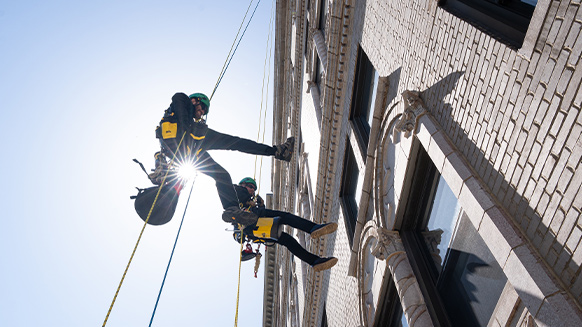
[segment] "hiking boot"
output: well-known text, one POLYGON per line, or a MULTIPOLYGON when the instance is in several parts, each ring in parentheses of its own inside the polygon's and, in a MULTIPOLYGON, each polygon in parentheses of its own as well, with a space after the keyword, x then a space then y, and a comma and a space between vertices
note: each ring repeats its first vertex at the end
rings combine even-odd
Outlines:
POLYGON ((148 176, 151 181, 154 185, 161 185, 165 175, 168 169, 168 166, 166 158, 161 152, 157 152, 154 154, 155 162, 155 168, 153 173, 148 174, 148 176))
POLYGON ((312 266, 315 272, 317 272, 329 269, 336 265, 338 261, 338 259, 334 257, 329 257, 327 258, 319 258, 314 262, 312 266))
POLYGON ((230 223, 235 222, 244 226, 248 226, 256 224, 258 220, 258 216, 251 212, 242 210, 237 206, 232 206, 224 210, 222 217, 223 221, 230 223))
POLYGON ((318 238, 325 235, 332 233, 336 231, 338 226, 337 223, 333 222, 332 223, 320 224, 317 225, 312 228, 310 232, 311 238, 318 238))
POLYGON ((280 145, 275 145, 276 149, 275 158, 281 160, 289 162, 291 160, 294 149, 294 144, 295 138, 293 137, 289 137, 286 141, 286 142, 280 145))

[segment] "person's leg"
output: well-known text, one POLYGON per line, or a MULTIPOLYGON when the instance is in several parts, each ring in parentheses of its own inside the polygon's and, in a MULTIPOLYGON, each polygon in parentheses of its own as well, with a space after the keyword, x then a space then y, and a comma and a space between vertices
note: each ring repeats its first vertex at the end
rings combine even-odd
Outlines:
POLYGON ((286 225, 290 226, 303 231, 310 234, 311 230, 318 224, 313 223, 313 222, 287 212, 267 209, 263 207, 259 208, 254 208, 250 209, 260 217, 280 217, 280 223, 286 225))
POLYGON ((196 165, 199 172, 209 176, 214 179, 221 202, 224 209, 234 206, 238 206, 238 202, 236 193, 234 189, 231 177, 225 169, 213 160, 209 154, 205 152, 202 152, 196 165))
POLYGON ((276 242, 284 246, 293 254, 301 260, 305 262, 310 265, 313 265, 320 257, 309 252, 302 247, 293 237, 288 234, 283 232, 276 242))
POLYGON ((317 224, 311 221, 287 212, 267 209, 263 207, 259 208, 255 208, 250 209, 256 214, 260 217, 280 217, 280 223, 286 225, 290 226, 310 234, 312 238, 317 238, 324 235, 337 231, 337 223, 317 224))
POLYGON ((267 156, 273 156, 276 152, 276 147, 258 143, 250 140, 217 132, 209 128, 207 131, 205 139, 202 146, 204 150, 233 150, 251 154, 267 156))

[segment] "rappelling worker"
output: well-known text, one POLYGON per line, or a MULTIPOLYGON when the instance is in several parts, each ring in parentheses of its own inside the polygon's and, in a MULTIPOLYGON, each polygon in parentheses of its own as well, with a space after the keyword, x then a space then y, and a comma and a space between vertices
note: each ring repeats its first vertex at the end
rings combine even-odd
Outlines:
MULTIPOLYGON (((282 225, 287 225, 307 233, 314 239, 318 238, 336 231, 338 226, 335 222, 319 224, 284 211, 272 210, 265 208, 264 202, 258 195, 254 196, 258 186, 253 178, 247 177, 241 180, 238 185, 234 185, 240 205, 254 213, 259 217, 255 223, 244 227, 243 231, 246 237, 252 240, 259 240, 262 238, 279 244, 284 246, 293 254, 301 260, 312 266, 315 271, 320 271, 328 269, 334 266, 338 260, 334 257, 320 257, 307 251, 290 235, 277 228, 282 225)), ((238 229, 238 224, 228 221, 228 216, 223 215, 223 219, 232 223, 235 227, 235 239, 237 239, 236 232, 238 229)))
POLYGON ((219 196, 224 209, 230 208, 229 214, 240 215, 249 218, 255 218, 241 210, 237 211, 238 203, 236 196, 231 178, 224 168, 214 161, 207 151, 212 150, 234 150, 250 154, 268 156, 273 156, 277 159, 289 162, 291 160, 294 148, 294 137, 288 138, 284 144, 270 146, 234 136, 217 132, 207 127, 204 117, 209 113, 210 99, 202 93, 195 93, 188 96, 183 93, 176 93, 172 98, 170 106, 166 111, 156 131, 156 136, 160 141, 162 151, 155 153, 155 171, 148 176, 155 185, 160 185, 167 171, 170 160, 175 156, 176 166, 186 162, 194 163, 198 171, 212 177, 215 181, 219 196))

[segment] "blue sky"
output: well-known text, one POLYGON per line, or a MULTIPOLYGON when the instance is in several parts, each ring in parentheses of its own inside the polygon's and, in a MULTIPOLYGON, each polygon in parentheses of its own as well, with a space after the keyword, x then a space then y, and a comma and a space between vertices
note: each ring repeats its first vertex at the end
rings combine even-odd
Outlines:
MULTIPOLYGON (((129 196, 136 193, 135 187, 146 187, 151 184, 132 159, 137 157, 148 169, 153 167, 153 154, 159 147, 153 131, 174 92, 202 92, 210 95, 248 4, 244 1, 103 1, 97 2, 8 0, 0 3, 0 105, 6 130, 0 166, 3 177, 0 241, 0 326, 101 326, 143 224, 135 212, 129 196)), ((202 174, 196 182, 190 205, 154 321, 154 326, 227 326, 234 324, 239 248, 219 216, 222 211, 213 181, 202 174)), ((208 124, 215 130, 256 140, 271 2, 263 0, 211 104, 208 124)), ((149 322, 187 197, 183 195, 174 219, 165 226, 147 226, 106 326, 145 326, 149 322)), ((253 262, 243 263, 239 326, 260 326, 262 319, 263 265, 257 279, 253 278, 253 262)), ((212 156, 230 172, 235 182, 254 173, 255 157, 230 151, 212 151, 212 156)), ((264 158, 261 184, 262 195, 270 190, 270 158, 264 158)), ((271 144, 272 117, 268 114, 266 143, 271 144)))

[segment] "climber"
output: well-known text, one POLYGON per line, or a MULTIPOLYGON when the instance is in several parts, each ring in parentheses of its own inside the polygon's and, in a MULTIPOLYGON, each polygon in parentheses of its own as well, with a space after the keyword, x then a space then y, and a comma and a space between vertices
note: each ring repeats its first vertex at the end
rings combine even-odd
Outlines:
MULTIPOLYGON (((259 217, 255 223, 243 227, 243 232, 246 237, 253 241, 271 241, 284 246, 293 254, 301 260, 312 266, 316 272, 328 269, 334 266, 338 260, 334 257, 320 257, 307 251, 290 235, 281 230, 282 225, 287 225, 307 233, 314 239, 335 232, 338 226, 335 222, 330 223, 318 224, 287 212, 267 209, 265 207, 264 202, 260 196, 255 196, 257 185, 253 178, 247 177, 241 180, 238 185, 234 185, 240 205, 254 213, 259 217)), ((235 227, 235 240, 242 241, 240 235, 239 225, 230 217, 223 215, 223 220, 232 223, 235 227)))
POLYGON ((160 185, 169 167, 169 159, 175 156, 176 166, 188 162, 194 163, 198 171, 212 177, 215 181, 219 196, 224 209, 235 206, 237 208, 231 208, 230 213, 243 216, 248 215, 242 211, 237 212, 238 202, 233 188, 231 178, 224 168, 214 161, 207 151, 212 150, 234 150, 250 154, 269 156, 273 156, 277 159, 289 162, 291 160, 294 148, 294 137, 290 137, 282 145, 270 146, 234 136, 217 132, 209 128, 202 117, 209 113, 210 101, 207 96, 201 93, 195 93, 188 96, 183 93, 176 93, 172 98, 170 106, 166 111, 156 131, 156 136, 161 142, 161 151, 155 154, 155 171, 148 175, 153 184, 160 185))

